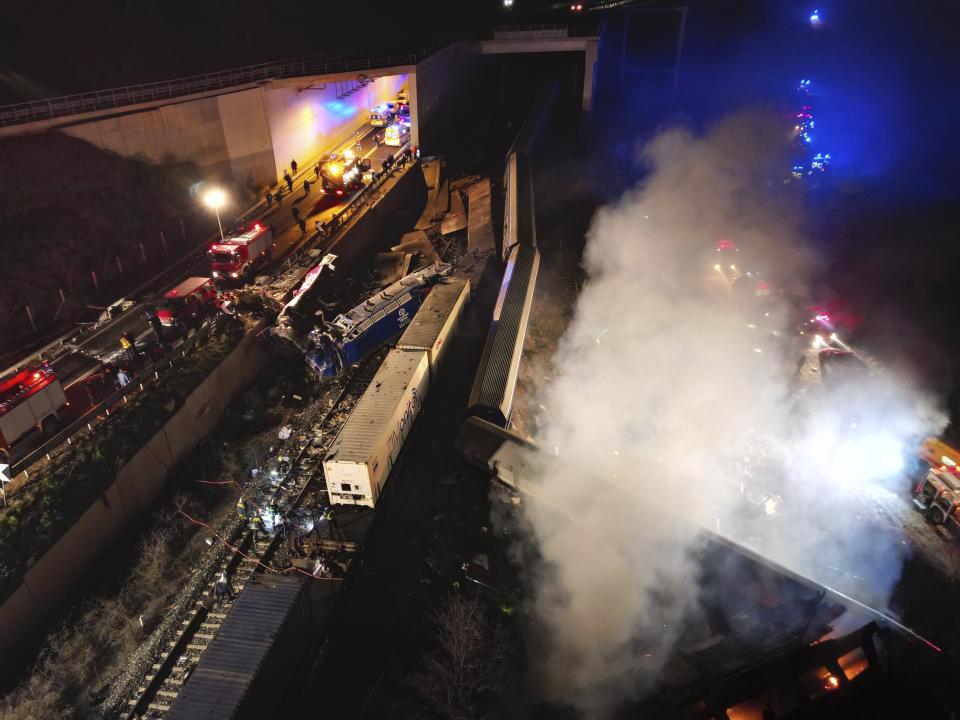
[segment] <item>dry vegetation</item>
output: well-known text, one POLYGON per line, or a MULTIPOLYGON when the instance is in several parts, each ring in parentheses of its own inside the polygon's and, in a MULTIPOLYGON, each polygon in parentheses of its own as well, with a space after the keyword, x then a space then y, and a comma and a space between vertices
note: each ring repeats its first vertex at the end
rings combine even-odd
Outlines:
POLYGON ((434 617, 437 636, 435 648, 423 657, 421 669, 415 673, 412 680, 415 690, 439 717, 451 720, 477 720, 487 716, 486 710, 502 689, 503 674, 507 661, 507 643, 506 634, 502 626, 490 618, 487 610, 479 600, 457 594, 451 594, 446 598, 434 617))
MULTIPOLYGON (((123 660, 139 643, 145 631, 157 622, 165 608, 173 578, 183 573, 172 553, 176 524, 180 522, 174 513, 168 511, 157 518, 153 528, 142 541, 135 564, 118 594, 112 597, 103 597, 90 601, 78 619, 50 636, 30 676, 13 691, 0 700, 0 717, 4 720, 41 720, 85 715, 91 704, 91 695, 122 666, 123 660)), ((186 497, 178 502, 189 502, 186 497)))
POLYGON ((184 474, 178 479, 180 491, 166 502, 143 533, 141 543, 118 590, 92 599, 48 638, 30 674, 13 691, 0 698, 0 720, 37 720, 96 717, 95 705, 112 682, 130 667, 132 655, 147 635, 157 628, 178 601, 178 594, 202 563, 202 553, 211 551, 202 540, 208 534, 201 528, 187 522, 176 510, 181 507, 188 515, 205 519, 215 527, 231 517, 237 490, 231 485, 212 485, 197 481, 220 479, 243 480, 276 440, 276 428, 287 421, 289 411, 281 404, 287 381, 276 374, 249 389, 228 408, 224 424, 184 464, 184 474))

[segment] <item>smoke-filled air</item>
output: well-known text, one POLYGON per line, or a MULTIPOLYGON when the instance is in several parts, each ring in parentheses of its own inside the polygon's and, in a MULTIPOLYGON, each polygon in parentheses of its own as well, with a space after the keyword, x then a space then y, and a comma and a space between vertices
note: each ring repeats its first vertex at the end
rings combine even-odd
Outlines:
POLYGON ((546 412, 535 441, 552 459, 525 513, 543 562, 536 582, 535 610, 548 638, 541 663, 546 693, 603 716, 622 700, 635 695, 660 671, 697 602, 704 528, 725 536, 790 569, 882 609, 899 576, 904 550, 896 527, 877 525, 871 502, 905 483, 902 463, 922 437, 940 431, 945 421, 932 402, 905 380, 889 376, 869 358, 852 362, 846 355, 821 372, 807 335, 797 333, 797 309, 805 307, 805 289, 818 264, 802 238, 798 199, 783 184, 786 142, 779 120, 760 113, 744 113, 727 119, 701 135, 682 128, 663 131, 637 152, 646 179, 593 217, 583 259, 587 277, 542 399, 546 412))

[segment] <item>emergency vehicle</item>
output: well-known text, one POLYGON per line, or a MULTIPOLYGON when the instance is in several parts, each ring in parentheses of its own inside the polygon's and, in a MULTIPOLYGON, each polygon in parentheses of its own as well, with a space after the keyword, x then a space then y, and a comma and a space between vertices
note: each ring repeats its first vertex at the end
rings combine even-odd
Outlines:
POLYGON ((66 397, 60 381, 52 370, 45 368, 29 368, 20 371, 0 381, 0 454, 9 457, 13 445, 32 430, 36 429, 42 432, 49 417, 56 418, 59 411, 67 405, 66 397))
POLYGON ((229 279, 248 278, 254 266, 270 259, 274 245, 274 237, 271 227, 257 223, 252 228, 241 234, 211 245, 208 254, 211 266, 211 276, 215 279, 229 279))
POLYGON ((918 455, 931 466, 915 486, 913 503, 933 524, 942 525, 956 537, 960 537, 960 452, 935 438, 929 438, 922 443, 918 455))
POLYGON ((323 192, 342 196, 360 189, 363 184, 363 171, 369 169, 369 161, 365 161, 357 157, 352 150, 347 150, 340 154, 331 154, 324 162, 321 167, 321 180, 323 192))
POLYGON ((177 326, 183 327, 193 323, 202 315, 204 302, 216 301, 217 291, 211 278, 193 277, 183 280, 179 285, 165 293, 162 307, 158 309, 157 316, 161 323, 166 327, 177 326))
POLYGON ((384 140, 385 145, 400 147, 410 141, 410 128, 408 123, 395 123, 386 128, 384 140))
POLYGON ((371 126, 378 127, 386 127, 392 123, 395 115, 395 108, 393 103, 384 103, 371 110, 370 119, 371 126))

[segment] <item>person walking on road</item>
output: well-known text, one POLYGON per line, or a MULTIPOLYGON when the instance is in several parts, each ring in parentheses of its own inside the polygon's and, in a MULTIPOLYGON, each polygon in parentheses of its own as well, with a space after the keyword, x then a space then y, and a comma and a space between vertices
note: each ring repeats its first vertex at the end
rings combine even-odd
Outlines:
POLYGON ((305 235, 306 233, 306 221, 302 218, 298 218, 297 221, 301 231, 301 235, 305 235))
POLYGON ((273 196, 269 190, 267 190, 265 194, 266 203, 268 208, 272 207, 273 196))
POLYGON ((291 170, 294 177, 297 173, 298 168, 298 164, 296 160, 292 159, 290 163, 291 170))
POLYGON ((291 212, 295 222, 299 220, 300 218, 300 211, 298 207, 294 206, 291 208, 291 212))
POLYGON ((320 162, 317 162, 314 169, 316 179, 319 180, 321 171, 321 166, 320 162))
POLYGON ((158 342, 162 340, 162 324, 157 314, 157 309, 149 305, 145 311, 146 316, 150 325, 156 334, 158 342))
POLYGON ((304 197, 306 197, 310 192, 311 184, 309 180, 305 179, 304 179, 303 183, 304 193, 304 197))
POLYGON ((121 389, 130 383, 130 377, 125 368, 120 368, 117 373, 116 382, 118 389, 121 389))
POLYGON ((281 201, 283 194, 283 187, 279 185, 275 193, 274 198, 279 207, 280 203, 281 205, 281 201))
POLYGON ((293 188, 293 180, 289 173, 285 171, 283 176, 289 192, 292 192, 293 188))
POLYGON ((157 314, 157 309, 153 307, 148 306, 146 312, 149 324, 150 324, 156 336, 158 342, 166 353, 169 349, 168 344, 164 337, 162 324, 157 314))

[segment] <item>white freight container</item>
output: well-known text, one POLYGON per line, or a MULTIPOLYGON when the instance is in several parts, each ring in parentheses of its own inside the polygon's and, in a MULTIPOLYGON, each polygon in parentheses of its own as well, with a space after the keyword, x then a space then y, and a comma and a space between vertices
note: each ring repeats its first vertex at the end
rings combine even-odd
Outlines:
POLYGON ((414 351, 424 350, 428 353, 431 372, 434 377, 449 340, 456 330, 464 308, 470 298, 470 284, 466 278, 452 278, 447 281, 434 287, 397 343, 399 349, 414 351))
POLYGON ((323 464, 331 504, 352 504, 374 506, 382 492, 395 461, 422 407, 430 382, 429 359, 426 351, 410 351, 395 349, 389 353, 338 435, 323 464))

